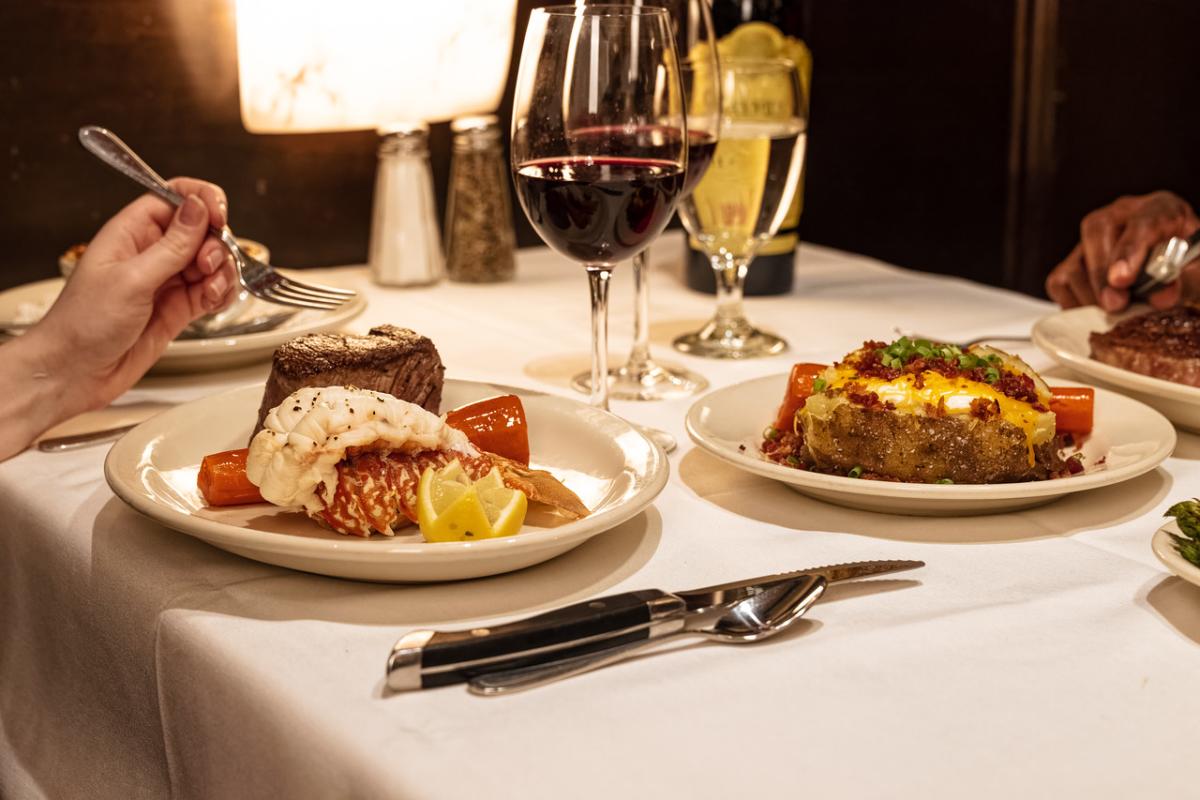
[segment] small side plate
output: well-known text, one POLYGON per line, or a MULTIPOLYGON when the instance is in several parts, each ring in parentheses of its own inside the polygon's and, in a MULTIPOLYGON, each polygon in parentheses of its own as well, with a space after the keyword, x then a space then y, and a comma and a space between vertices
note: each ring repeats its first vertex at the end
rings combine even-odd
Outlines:
POLYGON ((1151 545, 1156 556, 1165 567, 1179 577, 1195 585, 1200 586, 1200 567, 1195 566, 1180 555, 1168 533, 1180 534, 1176 521, 1171 520, 1158 529, 1152 538, 1151 545))

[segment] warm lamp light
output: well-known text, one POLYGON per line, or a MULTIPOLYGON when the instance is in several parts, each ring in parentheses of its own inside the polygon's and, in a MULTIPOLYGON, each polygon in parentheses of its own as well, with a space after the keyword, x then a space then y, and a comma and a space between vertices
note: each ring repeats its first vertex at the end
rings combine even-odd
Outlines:
POLYGON ((243 125, 253 133, 294 133, 378 128, 382 137, 368 262, 376 281, 393 286, 426 283, 440 278, 444 269, 434 205, 425 123, 493 111, 499 104, 507 80, 516 12, 515 0, 288 0, 236 0, 240 106, 243 125))
POLYGON ((398 121, 443 121, 461 115, 494 111, 500 102, 508 73, 517 0, 329 0, 236 0, 241 116, 246 129, 255 133, 285 133, 367 129, 398 121))

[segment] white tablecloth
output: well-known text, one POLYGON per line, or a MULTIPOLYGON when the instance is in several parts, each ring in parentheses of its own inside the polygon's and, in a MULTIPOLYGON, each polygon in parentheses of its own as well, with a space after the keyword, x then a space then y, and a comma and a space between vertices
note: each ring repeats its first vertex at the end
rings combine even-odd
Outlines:
MULTIPOLYGON (((522 572, 469 582, 422 586, 372 585, 302 574, 238 558, 150 522, 116 500, 102 479, 103 447, 58 456, 28 452, 0 465, 0 797, 29 797, 767 797, 1167 797, 1200 796, 1195 760, 1200 719, 1200 590, 1164 572, 1148 546, 1165 506, 1200 487, 1200 439, 1183 433, 1175 456, 1151 475, 1028 512, 964 519, 909 518, 851 511, 804 498, 769 480, 741 474, 693 448, 683 432, 685 401, 614 405, 617 412, 679 436, 669 485, 649 511, 557 560, 522 572), (749 649, 697 643, 508 698, 478 699, 459 687, 386 697, 382 682, 385 657, 399 633, 416 626, 455 628, 526 615, 603 593, 651 587, 677 589, 822 563, 874 558, 920 558, 929 566, 884 590, 833 587, 797 632, 749 649)), ((826 361, 898 327, 949 338, 1027 330, 1048 304, 958 280, 937 278, 806 245, 799 255, 794 295, 749 301, 752 318, 785 334, 794 348, 774 359, 731 364, 684 358, 665 343, 706 316, 713 300, 681 288, 678 238, 656 247, 653 290, 655 353, 704 373, 715 387, 786 369, 795 360, 826 361)), ((566 378, 587 363, 586 287, 582 270, 543 250, 523 251, 516 283, 387 291, 370 285, 364 270, 342 270, 337 277, 368 292, 370 307, 354 328, 392 321, 433 337, 452 377, 500 381, 568 393, 566 378)), ((148 379, 120 402, 176 403, 263 378, 265 367, 218 375, 148 379)), ((624 355, 630 326, 629 277, 623 269, 613 286, 612 351, 624 355)))

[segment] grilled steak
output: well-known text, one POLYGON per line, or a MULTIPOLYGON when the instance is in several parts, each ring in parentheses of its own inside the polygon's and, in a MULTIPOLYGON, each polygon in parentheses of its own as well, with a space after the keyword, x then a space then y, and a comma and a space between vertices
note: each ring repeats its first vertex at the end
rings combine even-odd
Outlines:
POLYGON ((276 350, 254 431, 256 435, 269 411, 300 388, 344 385, 384 392, 421 406, 432 413, 439 413, 443 382, 444 366, 431 340, 410 330, 390 325, 383 325, 371 329, 366 336, 321 333, 302 336, 284 344, 276 350))
POLYGON ((1092 333, 1089 338, 1092 358, 1102 362, 1138 373, 1182 384, 1200 387, 1200 308, 1193 306, 1179 306, 1168 310, 1151 312, 1125 320, 1105 333, 1092 333))

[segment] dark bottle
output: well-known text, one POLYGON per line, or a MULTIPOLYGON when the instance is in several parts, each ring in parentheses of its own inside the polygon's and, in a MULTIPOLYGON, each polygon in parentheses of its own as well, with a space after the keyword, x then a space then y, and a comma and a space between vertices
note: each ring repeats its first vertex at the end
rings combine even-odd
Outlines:
MULTIPOLYGON (((796 62, 801 74, 802 86, 807 97, 811 81, 812 59, 805 41, 810 28, 808 0, 712 0, 712 13, 719 54, 737 56, 787 57, 796 62)), ((787 293, 792 289, 795 250, 799 240, 798 228, 802 207, 803 177, 795 199, 775 237, 761 249, 750 265, 745 284, 745 295, 774 295, 787 293)), ((695 290, 715 294, 715 277, 708 257, 689 240, 687 247, 686 285, 695 290)))

